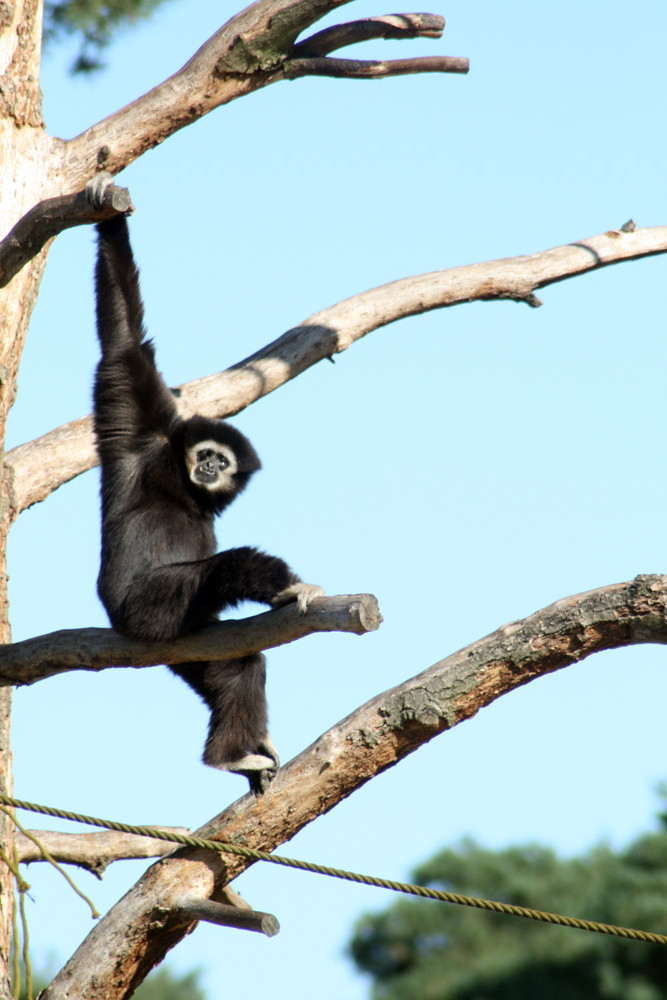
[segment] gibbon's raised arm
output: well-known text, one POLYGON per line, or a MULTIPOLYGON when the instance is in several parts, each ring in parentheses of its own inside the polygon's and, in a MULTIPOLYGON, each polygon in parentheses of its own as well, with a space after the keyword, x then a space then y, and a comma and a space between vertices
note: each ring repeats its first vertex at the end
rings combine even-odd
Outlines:
POLYGON ((144 340, 143 307, 139 286, 139 276, 130 245, 127 221, 123 215, 97 225, 99 245, 96 271, 97 329, 102 351, 99 371, 109 370, 109 377, 97 378, 95 398, 96 430, 99 448, 111 459, 145 444, 150 437, 164 437, 178 418, 174 398, 156 369, 152 342, 144 340))

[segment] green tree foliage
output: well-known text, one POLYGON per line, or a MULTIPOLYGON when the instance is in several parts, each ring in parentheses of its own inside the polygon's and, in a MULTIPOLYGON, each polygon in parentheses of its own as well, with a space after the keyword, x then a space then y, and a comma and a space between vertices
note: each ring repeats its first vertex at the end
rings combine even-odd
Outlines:
POLYGON ((44 7, 44 41, 47 46, 65 35, 73 35, 79 40, 79 52, 72 66, 72 72, 89 72, 102 67, 101 54, 117 32, 124 27, 150 15, 165 0, 61 0, 46 0, 44 7))
MULTIPOLYGON (((665 1000, 667 985, 667 948, 485 912, 434 901, 402 899, 384 911, 363 917, 357 924, 349 949, 357 967, 373 976, 372 997, 381 1000, 665 1000)), ((414 882, 433 887, 660 933, 667 933, 667 823, 661 832, 644 835, 619 854, 602 845, 581 858, 561 859, 551 850, 540 846, 513 847, 497 852, 483 849, 468 840, 457 850, 446 849, 414 871, 414 882)))

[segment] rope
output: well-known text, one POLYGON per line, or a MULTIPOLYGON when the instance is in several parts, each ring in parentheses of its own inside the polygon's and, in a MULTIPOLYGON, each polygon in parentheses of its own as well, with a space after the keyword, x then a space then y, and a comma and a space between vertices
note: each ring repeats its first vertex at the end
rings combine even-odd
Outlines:
POLYGON ((602 923, 485 899, 370 876, 316 864, 218 841, 205 839, 144 826, 138 826, 101 819, 19 800, 0 794, 0 803, 13 807, 49 816, 188 846, 237 855, 253 861, 259 860, 287 867, 417 896, 577 929, 654 944, 667 945, 667 935, 602 923))

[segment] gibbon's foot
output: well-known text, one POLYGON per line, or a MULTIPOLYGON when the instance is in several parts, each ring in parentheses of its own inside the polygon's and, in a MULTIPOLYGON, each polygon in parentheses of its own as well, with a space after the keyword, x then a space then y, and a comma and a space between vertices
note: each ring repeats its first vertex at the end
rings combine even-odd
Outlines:
POLYGON ((312 599, 324 595, 324 589, 317 585, 313 585, 300 582, 291 585, 283 590, 276 594, 271 603, 272 607, 276 608, 295 600, 300 614, 304 615, 312 599))
POLYGON ((276 776, 277 772, 275 768, 269 768, 259 771, 255 771, 244 775, 249 779, 250 790, 253 795, 257 797, 264 794, 276 776))
POLYGON ((254 795, 258 796, 264 793, 276 776, 280 761, 276 749, 268 736, 256 746, 259 753, 249 754, 233 762, 217 765, 219 769, 244 775, 249 780, 250 790, 254 795))
POLYGON ((85 189, 88 200, 94 209, 98 210, 102 209, 106 190, 115 183, 113 175, 107 171, 102 171, 95 174, 85 185, 85 189))

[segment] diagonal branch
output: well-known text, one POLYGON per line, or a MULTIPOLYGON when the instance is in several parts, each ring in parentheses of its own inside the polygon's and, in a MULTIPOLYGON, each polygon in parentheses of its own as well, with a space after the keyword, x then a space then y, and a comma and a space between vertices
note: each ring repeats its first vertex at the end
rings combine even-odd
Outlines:
MULTIPOLYGON (((642 576, 628 583, 614 585, 561 600, 522 621, 509 624, 360 707, 283 768, 262 800, 246 795, 198 831, 196 835, 266 851, 274 849, 373 777, 440 733, 469 718, 503 694, 538 677, 577 662, 597 651, 640 643, 667 643, 667 576, 642 576)), ((67 997, 84 996, 89 1000, 126 996, 134 983, 191 929, 175 909, 184 891, 203 899, 210 898, 252 862, 239 857, 185 849, 152 866, 133 889, 101 920, 43 995, 43 1000, 63 1000, 67 997), (110 939, 116 943, 113 949, 104 946, 110 939)))
POLYGON ((93 628, 61 631, 0 647, 0 686, 27 685, 70 670, 98 671, 110 667, 143 667, 167 663, 174 664, 232 658, 283 645, 317 632, 348 632, 360 635, 378 629, 382 620, 375 596, 365 594, 313 598, 305 614, 300 614, 294 603, 244 619, 219 622, 195 633, 167 642, 150 642, 127 639, 110 629, 93 628))
POLYGON ((21 218, 0 244, 0 288, 4 286, 56 234, 66 228, 111 217, 114 212, 93 213, 85 199, 74 194, 100 168, 116 174, 149 149, 212 110, 271 83, 311 75, 372 79, 390 75, 427 72, 467 72, 468 60, 443 57, 389 61, 330 60, 324 57, 333 49, 374 38, 441 37, 445 19, 433 14, 400 14, 362 20, 326 29, 303 43, 297 43, 298 35, 331 11, 350 0, 258 0, 223 25, 180 70, 142 96, 96 124, 77 137, 67 141, 44 136, 44 168, 37 188, 43 199, 21 218))
MULTIPOLYGON (((178 405, 183 416, 195 413, 222 418, 233 415, 322 360, 343 351, 369 332, 405 317, 474 300, 512 299, 539 306, 534 290, 609 265, 667 252, 667 225, 628 232, 613 230, 575 243, 524 256, 468 265, 408 278, 367 291, 317 313, 253 355, 224 372, 183 385, 178 405)), ((90 417, 64 425, 31 442, 16 447, 6 455, 5 474, 11 487, 14 514, 45 498, 59 486, 97 464, 90 417)))
MULTIPOLYGON (((100 148, 106 151, 104 167, 114 175, 143 153, 198 118, 231 101, 280 80, 323 72, 320 66, 291 65, 295 52, 305 53, 297 43, 298 36, 321 18, 349 0, 258 0, 221 27, 178 72, 130 104, 101 121, 65 144, 59 181, 67 186, 77 186, 93 173, 100 148)), ((445 22, 435 15, 400 14, 384 17, 384 28, 368 28, 363 21, 326 30, 324 41, 314 41, 314 46, 330 45, 328 50, 372 38, 389 37, 439 37, 445 22)), ((410 69, 403 67, 402 72, 434 71, 435 65, 415 59, 410 69)), ((444 61, 437 71, 468 71, 463 69, 451 70, 444 61)), ((396 70, 386 69, 369 75, 388 75, 396 70)))

